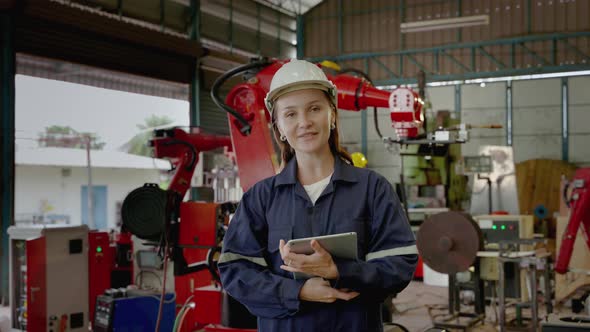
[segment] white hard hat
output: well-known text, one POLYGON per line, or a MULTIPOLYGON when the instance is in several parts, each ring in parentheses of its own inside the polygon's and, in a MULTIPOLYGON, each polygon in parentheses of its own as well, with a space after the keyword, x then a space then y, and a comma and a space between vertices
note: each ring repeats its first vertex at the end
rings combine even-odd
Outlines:
POLYGON ((303 60, 292 59, 291 61, 283 65, 275 74, 271 82, 270 89, 265 98, 265 104, 269 112, 272 113, 275 101, 282 95, 289 92, 305 89, 319 89, 328 92, 333 104, 337 107, 337 88, 332 82, 328 80, 324 72, 316 65, 307 61, 303 60))

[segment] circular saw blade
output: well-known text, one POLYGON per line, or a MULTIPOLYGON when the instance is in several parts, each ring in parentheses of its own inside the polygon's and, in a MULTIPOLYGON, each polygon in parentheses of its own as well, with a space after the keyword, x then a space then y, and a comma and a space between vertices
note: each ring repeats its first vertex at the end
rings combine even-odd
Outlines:
POLYGON ((481 249, 483 242, 482 233, 477 224, 468 214, 457 212, 443 212, 430 217, 421 225, 417 235, 417 245, 419 253, 426 264, 432 269, 440 273, 453 274, 459 272, 465 271, 474 263, 477 253, 481 249))

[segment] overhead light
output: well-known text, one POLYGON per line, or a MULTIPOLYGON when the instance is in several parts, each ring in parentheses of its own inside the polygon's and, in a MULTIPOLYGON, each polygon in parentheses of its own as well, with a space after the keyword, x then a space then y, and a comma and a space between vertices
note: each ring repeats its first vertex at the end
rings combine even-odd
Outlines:
POLYGON ((489 15, 476 15, 474 16, 468 16, 433 20, 402 23, 400 27, 402 33, 407 33, 428 31, 454 28, 458 28, 482 25, 489 25, 489 15))

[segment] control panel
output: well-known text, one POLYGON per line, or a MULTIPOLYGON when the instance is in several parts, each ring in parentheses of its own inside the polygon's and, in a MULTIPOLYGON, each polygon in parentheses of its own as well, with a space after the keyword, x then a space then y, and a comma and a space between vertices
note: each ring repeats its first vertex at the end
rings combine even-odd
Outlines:
POLYGON ((484 243, 486 245, 498 243, 501 241, 514 241, 519 239, 520 230, 519 227, 519 220, 499 220, 479 219, 478 223, 483 235, 484 243))
POLYGON ((94 321, 94 327, 95 331, 112 331, 112 321, 114 306, 114 297, 106 295, 99 295, 96 300, 95 314, 94 321))

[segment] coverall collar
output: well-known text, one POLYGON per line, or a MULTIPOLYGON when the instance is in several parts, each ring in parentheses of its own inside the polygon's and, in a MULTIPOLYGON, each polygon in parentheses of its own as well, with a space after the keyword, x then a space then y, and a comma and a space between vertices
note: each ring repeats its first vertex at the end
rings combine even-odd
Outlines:
MULTIPOLYGON (((337 181, 353 182, 358 182, 358 178, 354 172, 354 166, 348 164, 339 157, 335 155, 334 160, 334 172, 332 178, 332 182, 337 181)), ((295 155, 287 164, 280 173, 276 176, 275 187, 280 185, 295 184, 297 183, 297 161, 295 155)))

